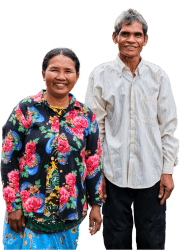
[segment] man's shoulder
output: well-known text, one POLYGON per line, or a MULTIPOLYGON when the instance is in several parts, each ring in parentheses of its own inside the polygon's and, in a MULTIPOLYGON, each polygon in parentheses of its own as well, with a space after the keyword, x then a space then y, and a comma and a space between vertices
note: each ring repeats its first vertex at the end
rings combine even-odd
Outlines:
POLYGON ((165 71, 159 66, 151 62, 143 60, 143 66, 145 70, 146 71, 144 72, 149 71, 153 74, 157 76, 157 75, 166 77, 167 75, 165 71))
POLYGON ((90 77, 93 77, 103 73, 104 72, 109 71, 109 69, 117 67, 116 66, 115 60, 111 60, 113 61, 106 62, 101 64, 94 68, 90 75, 90 77))

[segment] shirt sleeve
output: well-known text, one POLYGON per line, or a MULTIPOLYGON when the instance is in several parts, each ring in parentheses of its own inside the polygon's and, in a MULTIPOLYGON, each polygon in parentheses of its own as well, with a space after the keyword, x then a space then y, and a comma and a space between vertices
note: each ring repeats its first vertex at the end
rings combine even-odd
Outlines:
POLYGON ((24 114, 22 113, 19 104, 13 111, 5 125, 3 127, 3 136, 1 164, 1 174, 3 186, 3 196, 6 202, 7 212, 13 212, 22 208, 20 193, 19 186, 19 159, 22 147, 23 147, 25 135, 32 122, 30 118, 26 119, 24 114))
POLYGON ((87 139, 86 150, 85 152, 86 158, 85 158, 87 170, 86 178, 87 196, 87 200, 90 205, 96 204, 101 205, 102 193, 102 165, 101 150, 99 134, 99 131, 95 117, 94 113, 93 116, 93 122, 92 120, 91 125, 87 139))
POLYGON ((174 100, 173 96, 169 79, 167 76, 165 76, 161 78, 160 90, 159 93, 157 106, 158 120, 161 136, 163 155, 163 167, 162 174, 172 174, 173 172, 174 167, 177 163, 177 156, 179 147, 179 143, 177 138, 174 137, 174 131, 176 130, 177 124, 176 106, 174 100))
POLYGON ((96 118, 98 123, 100 138, 101 148, 103 145, 105 133, 105 118, 107 114, 106 109, 106 104, 105 100, 103 100, 102 96, 103 92, 102 88, 98 82, 98 77, 96 77, 97 79, 95 80, 94 76, 91 74, 89 78, 88 88, 87 89, 85 102, 88 107, 96 114, 96 118))

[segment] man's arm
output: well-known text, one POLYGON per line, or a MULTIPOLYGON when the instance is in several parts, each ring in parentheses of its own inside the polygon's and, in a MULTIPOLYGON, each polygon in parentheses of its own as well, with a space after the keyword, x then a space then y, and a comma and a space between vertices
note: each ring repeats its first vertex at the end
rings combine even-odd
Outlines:
POLYGON ((91 73, 89 80, 86 94, 85 103, 96 115, 96 117, 98 124, 100 137, 101 149, 104 141, 105 131, 105 116, 107 115, 106 108, 106 103, 103 99, 102 97, 103 93, 102 86, 97 82, 98 80, 99 79, 95 80, 94 75, 93 77, 91 73))
MULTIPOLYGON (((102 97, 103 93, 102 87, 98 79, 96 81, 93 75, 92 73, 89 78, 88 86, 86 94, 85 102, 88 107, 96 114, 96 118, 98 123, 100 139, 101 146, 101 150, 103 150, 103 145, 105 133, 105 118, 107 114, 106 111, 106 103, 103 99, 102 97)), ((102 178, 103 188, 103 196, 102 201, 104 204, 107 197, 106 192, 106 181, 105 183, 104 173, 102 178)))
POLYGON ((161 81, 159 94, 157 106, 158 119, 161 136, 163 155, 163 167, 161 179, 160 184, 159 198, 162 198, 161 203, 162 204, 164 204, 165 200, 170 196, 172 191, 174 187, 173 179, 172 177, 174 166, 176 165, 177 159, 177 155, 179 146, 179 142, 178 141, 174 136, 174 132, 177 126, 177 122, 176 107, 173 96, 169 79, 167 76, 163 76, 161 81))

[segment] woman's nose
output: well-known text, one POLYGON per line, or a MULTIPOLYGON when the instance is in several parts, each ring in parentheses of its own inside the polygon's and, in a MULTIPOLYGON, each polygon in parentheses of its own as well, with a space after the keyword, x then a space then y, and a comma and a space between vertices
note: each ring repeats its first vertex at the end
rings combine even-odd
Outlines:
POLYGON ((65 74, 62 72, 58 72, 57 77, 55 78, 62 80, 66 79, 65 74))

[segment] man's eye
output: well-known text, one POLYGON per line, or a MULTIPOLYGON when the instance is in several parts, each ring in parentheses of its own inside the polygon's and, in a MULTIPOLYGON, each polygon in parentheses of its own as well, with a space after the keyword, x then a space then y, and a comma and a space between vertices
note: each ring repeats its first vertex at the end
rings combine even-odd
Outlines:
POLYGON ((57 69, 53 69, 50 71, 57 71, 57 69))
POLYGON ((122 33, 123 36, 127 36, 128 34, 128 32, 122 32, 122 33))
POLYGON ((139 37, 143 34, 140 33, 136 33, 136 36, 139 37))

